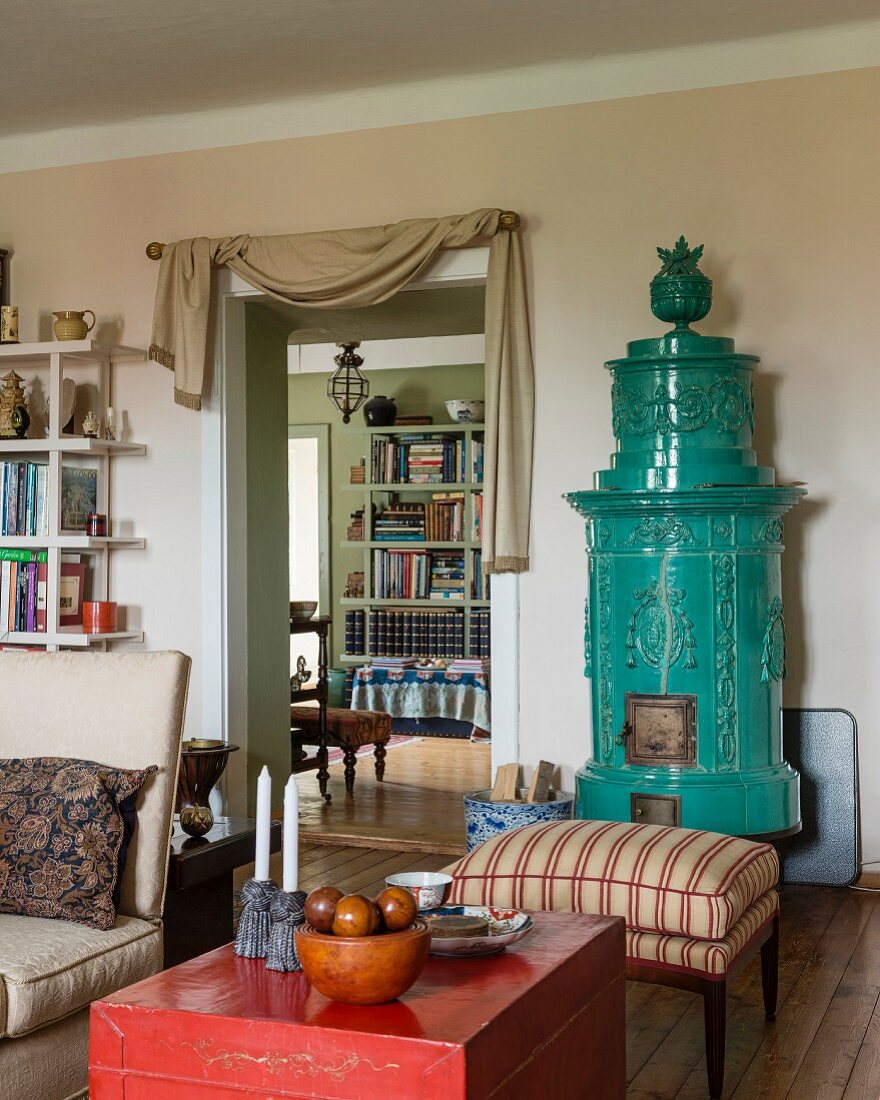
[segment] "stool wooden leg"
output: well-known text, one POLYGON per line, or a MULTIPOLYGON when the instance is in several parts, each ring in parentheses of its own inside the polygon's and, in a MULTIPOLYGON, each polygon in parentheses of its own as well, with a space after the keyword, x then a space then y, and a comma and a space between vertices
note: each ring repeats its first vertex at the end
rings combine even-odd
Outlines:
POLYGON ((345 789, 348 793, 352 793, 354 785, 356 764, 356 752, 355 748, 349 745, 343 745, 345 789))
POLYGON ((375 764, 375 773, 377 781, 383 781, 385 769, 386 746, 381 742, 375 744, 374 750, 375 764))
POLYGON ((766 1020, 773 1021, 776 1017, 778 986, 779 930, 779 916, 774 919, 772 936, 761 946, 761 963, 763 996, 766 1020))
POLYGON ((726 1026, 726 981, 707 981, 703 985, 705 1035, 708 1080, 710 1100, 720 1100, 722 1093, 724 1073, 726 1026))

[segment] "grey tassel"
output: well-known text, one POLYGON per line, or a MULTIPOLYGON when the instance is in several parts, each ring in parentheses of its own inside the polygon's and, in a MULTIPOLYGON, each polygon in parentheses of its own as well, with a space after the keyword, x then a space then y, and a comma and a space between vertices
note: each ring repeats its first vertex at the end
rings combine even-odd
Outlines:
POLYGON ((304 905, 307 895, 302 891, 287 892, 279 890, 272 899, 270 908, 271 928, 266 966, 268 970, 287 972, 302 970, 296 947, 295 930, 305 923, 304 905))
POLYGON ((249 958, 265 958, 268 950, 271 919, 270 914, 270 905, 274 896, 278 894, 279 888, 275 882, 252 879, 246 881, 242 887, 241 894, 244 904, 237 931, 234 948, 235 953, 239 956, 249 958))

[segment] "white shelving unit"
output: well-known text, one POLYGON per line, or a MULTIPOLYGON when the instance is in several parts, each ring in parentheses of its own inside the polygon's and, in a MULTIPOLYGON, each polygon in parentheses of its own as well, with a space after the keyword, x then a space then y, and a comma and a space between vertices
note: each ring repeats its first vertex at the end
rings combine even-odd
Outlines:
POLYGON ((0 460, 46 458, 48 469, 48 534, 44 536, 0 536, 0 547, 47 550, 47 628, 45 632, 10 632, 0 623, 0 644, 40 645, 52 651, 62 648, 83 648, 120 640, 142 641, 143 632, 130 630, 98 635, 86 634, 78 627, 60 626, 59 597, 62 553, 75 551, 92 556, 92 599, 110 599, 110 552, 119 549, 143 549, 144 538, 114 535, 96 538, 83 533, 62 531, 61 522, 62 466, 66 455, 92 458, 98 472, 96 511, 107 514, 112 531, 113 518, 109 513, 111 461, 117 457, 146 454, 145 444, 62 435, 57 419, 61 404, 61 383, 66 369, 73 375, 78 367, 87 365, 97 369, 97 413, 103 424, 107 407, 112 407, 112 367, 119 362, 146 361, 146 351, 123 346, 100 345, 89 339, 77 341, 52 341, 0 346, 0 374, 28 365, 49 366, 50 431, 45 438, 0 439, 0 460))

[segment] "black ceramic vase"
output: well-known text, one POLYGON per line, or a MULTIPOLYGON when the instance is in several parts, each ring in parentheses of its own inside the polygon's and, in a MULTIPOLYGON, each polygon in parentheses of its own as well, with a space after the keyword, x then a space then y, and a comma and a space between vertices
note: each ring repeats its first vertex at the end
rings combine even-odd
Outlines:
POLYGON ((385 427, 394 425, 397 415, 397 409, 393 398, 382 395, 377 395, 367 401, 363 408, 363 413, 366 424, 372 427, 385 427))

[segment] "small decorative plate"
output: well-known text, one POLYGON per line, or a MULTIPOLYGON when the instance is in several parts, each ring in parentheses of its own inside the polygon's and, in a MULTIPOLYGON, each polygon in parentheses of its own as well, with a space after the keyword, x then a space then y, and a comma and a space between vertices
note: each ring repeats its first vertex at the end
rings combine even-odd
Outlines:
POLYGON ((429 928, 433 917, 455 915, 478 916, 489 920, 489 935, 478 937, 455 937, 431 938, 430 954, 456 956, 483 956, 495 954, 526 936, 533 929, 533 921, 529 915, 520 911, 486 906, 445 906, 440 908, 419 914, 427 921, 429 928))

